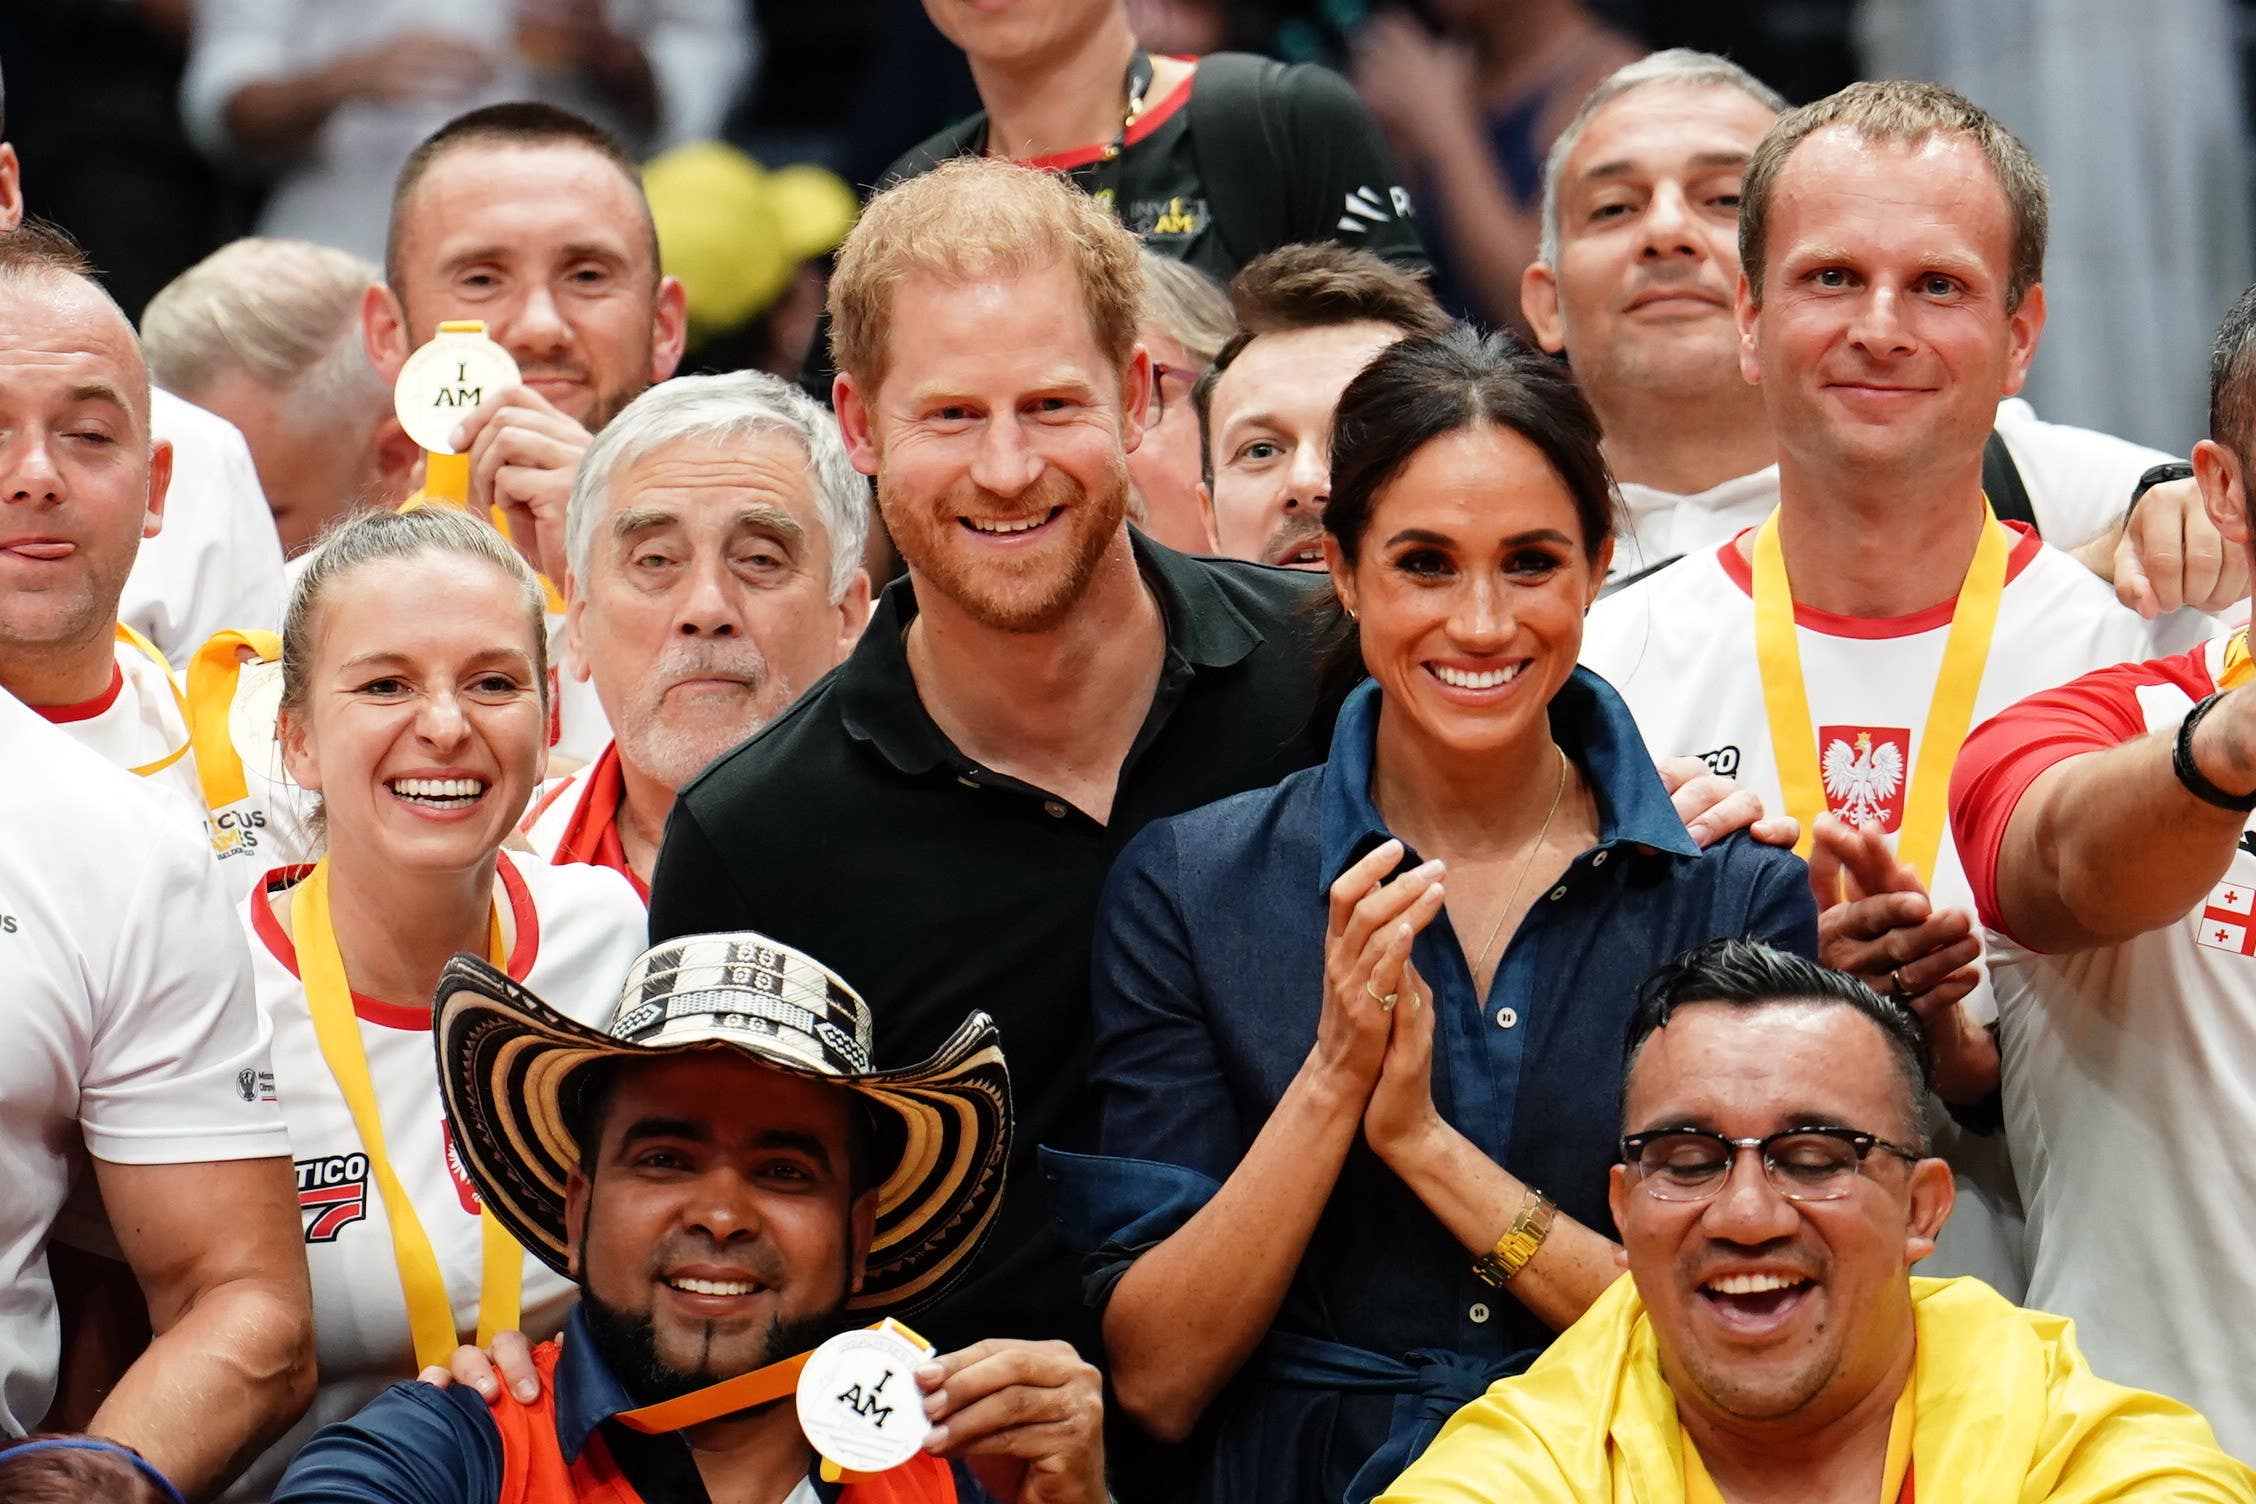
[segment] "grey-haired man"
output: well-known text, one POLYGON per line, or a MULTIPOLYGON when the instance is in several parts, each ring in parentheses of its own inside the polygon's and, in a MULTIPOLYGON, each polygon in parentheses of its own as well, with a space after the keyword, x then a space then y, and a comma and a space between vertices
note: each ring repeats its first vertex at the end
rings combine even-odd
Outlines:
POLYGON ((870 584, 861 562, 869 515, 868 483, 849 463, 833 419, 791 384, 758 372, 677 378, 644 392, 605 427, 581 463, 567 509, 565 539, 570 575, 566 633, 574 672, 591 682, 615 736, 591 765, 545 788, 524 821, 526 839, 553 862, 594 862, 624 872, 644 893, 676 790, 716 757, 751 736, 847 654, 869 616, 870 584))

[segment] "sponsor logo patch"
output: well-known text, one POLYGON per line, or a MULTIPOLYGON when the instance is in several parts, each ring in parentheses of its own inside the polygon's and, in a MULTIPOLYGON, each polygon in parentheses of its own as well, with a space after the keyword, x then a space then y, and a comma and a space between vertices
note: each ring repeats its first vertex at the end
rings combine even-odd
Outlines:
POLYGON ((368 1161, 363 1152, 295 1161, 301 1214, 305 1217, 304 1239, 309 1244, 333 1243, 344 1228, 366 1217, 368 1161))

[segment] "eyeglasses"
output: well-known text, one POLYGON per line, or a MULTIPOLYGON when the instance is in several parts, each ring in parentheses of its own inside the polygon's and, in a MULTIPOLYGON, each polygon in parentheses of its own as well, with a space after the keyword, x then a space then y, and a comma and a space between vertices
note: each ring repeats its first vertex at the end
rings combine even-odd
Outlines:
POLYGON ((1627 1136, 1619 1141, 1621 1160, 1654 1199, 1672 1202, 1702 1202, 1715 1196, 1727 1182, 1741 1150, 1757 1151, 1768 1182, 1783 1198, 1798 1202, 1831 1201, 1849 1195, 1871 1151, 1881 1150, 1913 1163, 1925 1157, 1920 1151, 1845 1126, 1815 1125, 1786 1129, 1761 1138, 1733 1138, 1690 1128, 1663 1129, 1627 1136))
POLYGON ((1142 425, 1147 428, 1157 426, 1164 418, 1167 406, 1166 382, 1169 377, 1180 383, 1183 392, 1187 393, 1203 372, 1203 368, 1191 368, 1155 362, 1151 366, 1152 380, 1142 425))

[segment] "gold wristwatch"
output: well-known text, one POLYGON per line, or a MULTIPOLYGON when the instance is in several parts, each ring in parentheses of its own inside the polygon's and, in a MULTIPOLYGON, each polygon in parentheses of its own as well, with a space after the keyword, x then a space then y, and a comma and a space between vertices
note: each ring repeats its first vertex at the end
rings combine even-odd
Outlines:
POLYGON ((1514 1220, 1492 1249, 1473 1261, 1474 1272, 1489 1285, 1501 1288, 1516 1276, 1533 1258, 1550 1232, 1557 1214, 1557 1205, 1540 1191, 1530 1187, 1514 1220))

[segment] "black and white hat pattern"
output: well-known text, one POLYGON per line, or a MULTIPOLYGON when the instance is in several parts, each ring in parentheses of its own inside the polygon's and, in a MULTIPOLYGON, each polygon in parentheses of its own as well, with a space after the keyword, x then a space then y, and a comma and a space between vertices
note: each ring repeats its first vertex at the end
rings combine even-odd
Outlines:
POLYGON ((991 1229, 1000 1201, 1011 1136, 1010 1085, 995 1026, 984 1013, 972 1013, 932 1058, 906 1069, 873 1070, 873 1027, 867 1004, 844 980, 806 954, 755 933, 683 936, 649 949, 631 967, 609 1030, 602 1033, 569 1019, 482 959, 465 954, 449 962, 438 988, 434 1032, 443 1097, 468 1174, 488 1208, 529 1251, 568 1275, 563 1187, 579 1156, 572 1132, 578 1095, 592 1067, 613 1060, 731 1049, 787 1074, 836 1082, 862 1096, 870 1109, 879 1208, 863 1288, 848 1304, 856 1312, 903 1313, 935 1298, 962 1273, 991 1229))

